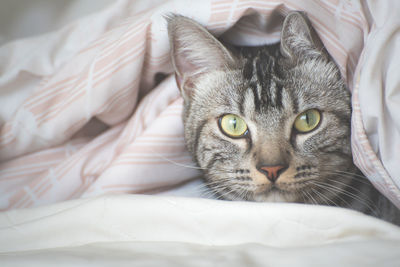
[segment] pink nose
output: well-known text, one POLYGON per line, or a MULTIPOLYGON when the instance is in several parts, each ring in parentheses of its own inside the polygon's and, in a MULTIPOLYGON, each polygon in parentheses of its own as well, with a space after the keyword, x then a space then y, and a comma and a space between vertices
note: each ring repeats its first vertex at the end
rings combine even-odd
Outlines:
POLYGON ((287 168, 286 166, 278 165, 276 166, 264 166, 260 167, 260 169, 267 177, 271 182, 275 182, 278 178, 281 173, 287 168))

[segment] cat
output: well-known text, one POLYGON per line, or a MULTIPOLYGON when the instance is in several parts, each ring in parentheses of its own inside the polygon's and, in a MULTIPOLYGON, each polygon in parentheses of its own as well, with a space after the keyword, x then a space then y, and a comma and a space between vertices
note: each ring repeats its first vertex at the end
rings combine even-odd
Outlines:
POLYGON ((353 164, 350 139, 351 95, 345 84, 338 67, 325 48, 304 12, 293 11, 284 18, 280 43, 256 47, 233 47, 222 43, 197 22, 181 15, 169 15, 167 19, 172 61, 175 72, 176 81, 184 101, 183 108, 183 119, 186 145, 194 160, 202 171, 208 187, 221 199, 236 200, 303 203, 338 206, 354 209, 400 225, 400 212, 390 201, 380 194, 353 164))

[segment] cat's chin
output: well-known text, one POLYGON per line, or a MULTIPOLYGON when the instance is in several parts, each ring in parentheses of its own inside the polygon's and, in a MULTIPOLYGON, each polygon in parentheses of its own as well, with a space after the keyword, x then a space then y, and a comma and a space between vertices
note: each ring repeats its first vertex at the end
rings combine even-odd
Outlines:
POLYGON ((259 202, 293 202, 294 200, 289 197, 285 194, 275 191, 270 191, 269 193, 263 194, 258 194, 254 195, 254 199, 252 200, 259 202))

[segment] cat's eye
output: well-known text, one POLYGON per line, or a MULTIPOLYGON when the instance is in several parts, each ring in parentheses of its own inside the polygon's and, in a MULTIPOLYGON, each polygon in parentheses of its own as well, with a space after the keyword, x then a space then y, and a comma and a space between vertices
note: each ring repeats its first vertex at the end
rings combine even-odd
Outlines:
POLYGON ((247 125, 245 121, 243 119, 236 115, 232 114, 226 114, 219 119, 219 125, 222 132, 226 135, 233 138, 239 138, 244 136, 248 131, 247 125))
POLYGON ((297 116, 294 123, 294 127, 298 132, 302 133, 306 133, 311 131, 315 129, 319 124, 321 117, 321 115, 319 111, 315 109, 310 109, 303 112, 297 116))

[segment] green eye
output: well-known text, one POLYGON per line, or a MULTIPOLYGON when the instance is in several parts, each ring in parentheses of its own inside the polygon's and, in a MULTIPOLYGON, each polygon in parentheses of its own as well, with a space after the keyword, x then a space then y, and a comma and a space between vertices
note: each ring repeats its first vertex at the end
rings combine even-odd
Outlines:
POLYGON ((294 123, 294 126, 296 130, 302 133, 306 133, 311 131, 317 127, 320 121, 321 116, 319 111, 315 109, 310 109, 298 115, 294 123))
POLYGON ((227 114, 220 118, 219 122, 222 132, 228 136, 234 138, 238 138, 244 136, 247 132, 247 125, 243 119, 236 115, 232 114, 227 114))

